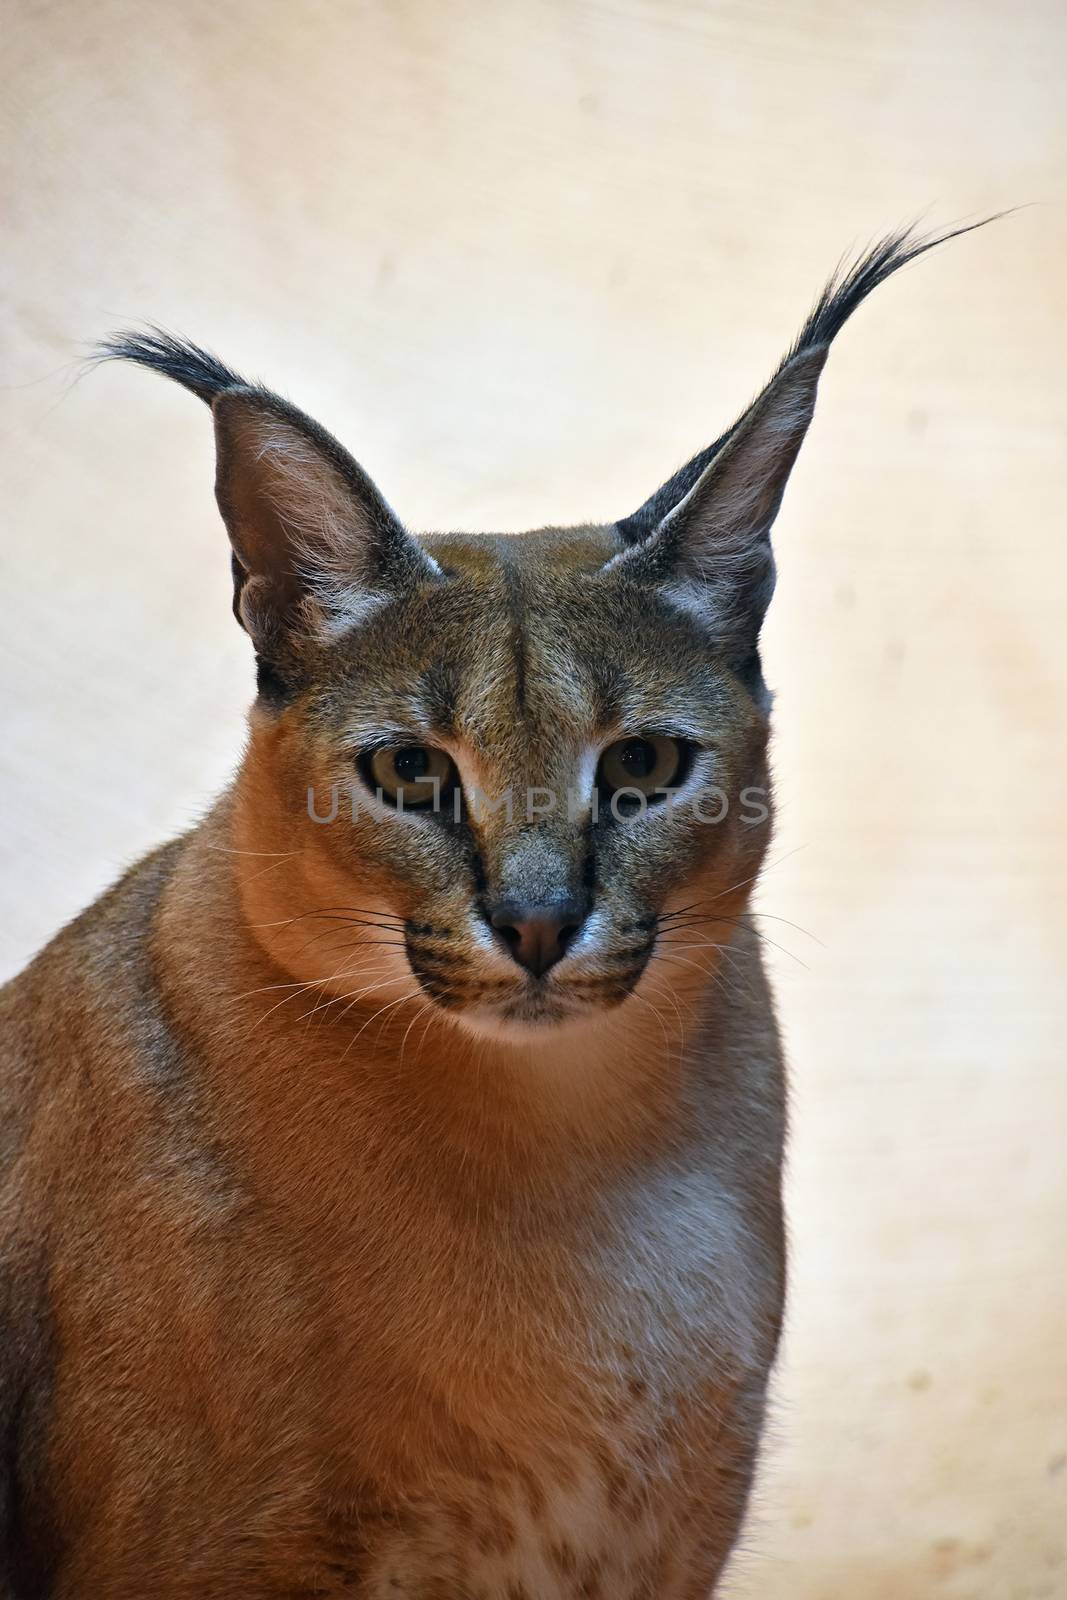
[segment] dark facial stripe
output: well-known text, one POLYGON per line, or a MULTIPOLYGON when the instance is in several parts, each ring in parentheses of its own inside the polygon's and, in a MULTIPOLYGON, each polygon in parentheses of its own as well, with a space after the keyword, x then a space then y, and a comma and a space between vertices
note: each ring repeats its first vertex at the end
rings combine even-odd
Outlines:
POLYGON ((511 628, 515 694, 519 717, 525 719, 527 712, 527 654, 524 621, 525 604, 521 582, 514 564, 505 554, 502 558, 502 568, 508 594, 508 605, 511 628))

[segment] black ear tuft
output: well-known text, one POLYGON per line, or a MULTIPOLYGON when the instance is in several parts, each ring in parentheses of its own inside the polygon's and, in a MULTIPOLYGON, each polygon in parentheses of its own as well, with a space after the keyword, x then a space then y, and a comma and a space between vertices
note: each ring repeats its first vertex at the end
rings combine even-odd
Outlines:
MULTIPOLYGON (((1009 213, 1000 213, 937 235, 919 236, 908 227, 886 235, 850 265, 843 263, 832 275, 780 366, 778 372, 797 356, 816 349, 828 347, 850 317, 871 292, 894 273, 928 251, 997 219, 1009 213)), ((617 530, 624 545, 644 541, 686 496, 737 431, 744 416, 716 440, 677 471, 637 511, 617 523, 617 530)))
POLYGON ((93 350, 91 360, 98 362, 118 360, 134 363, 167 377, 184 387, 209 404, 220 394, 229 390, 255 388, 228 367, 215 355, 192 342, 168 334, 155 326, 142 330, 120 331, 102 340, 93 350))
POLYGON ((872 291, 897 271, 927 252, 998 219, 1007 213, 999 213, 939 234, 924 236, 914 234, 911 225, 882 237, 851 265, 843 261, 827 283, 782 365, 793 356, 806 350, 829 344, 835 338, 851 315, 872 291))

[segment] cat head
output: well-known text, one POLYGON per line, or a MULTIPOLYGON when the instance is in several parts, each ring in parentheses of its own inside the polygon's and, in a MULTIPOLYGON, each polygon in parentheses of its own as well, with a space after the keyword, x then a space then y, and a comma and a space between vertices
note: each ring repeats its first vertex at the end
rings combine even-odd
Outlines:
POLYGON ((684 992, 706 977, 734 931, 766 848, 770 817, 766 755, 769 705, 757 645, 775 579, 770 530, 814 408, 817 383, 832 339, 872 287, 937 242, 892 235, 830 283, 776 374, 736 423, 628 516, 614 522, 506 536, 410 533, 356 461, 318 424, 270 391, 245 382, 204 350, 153 331, 115 336, 100 351, 172 377, 211 405, 217 444, 217 500, 232 543, 235 614, 256 647, 259 691, 240 796, 241 843, 258 854, 244 889, 249 917, 287 971, 338 1001, 369 994, 386 1009, 418 997, 476 1029, 511 1033, 594 1020, 643 985, 684 992))

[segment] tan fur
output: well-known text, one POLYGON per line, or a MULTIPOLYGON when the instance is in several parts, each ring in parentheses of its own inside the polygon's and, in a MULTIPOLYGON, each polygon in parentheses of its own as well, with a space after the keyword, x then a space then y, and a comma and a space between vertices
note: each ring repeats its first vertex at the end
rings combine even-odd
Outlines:
POLYGON ((6 1227, 50 1236, 45 1323, 57 1357, 50 1373, 40 1540, 65 1552, 57 1595, 508 1595, 706 1595, 737 1529, 778 1315, 781 1267, 777 1185, 780 1104, 767 1002, 754 953, 683 1052, 676 1026, 625 1008, 591 1037, 547 1047, 476 1044, 446 1020, 408 1039, 406 1006, 350 1048, 373 1003, 339 1021, 302 1003, 266 1013, 281 976, 238 909, 262 859, 229 855, 234 806, 225 802, 196 834, 148 861, 59 939, 5 995, 19 1058, 36 1077, 37 1109, 18 1158, 22 1203, 6 1227))
POLYGON ((257 457, 251 425, 229 426, 246 459, 219 463, 245 604, 260 652, 277 650, 278 673, 251 715, 249 743, 237 782, 196 830, 145 860, 57 938, 0 998, 0 1100, 9 1148, 0 1189, 0 1250, 7 1345, 0 1362, 0 1410, 9 1436, 0 1559, 8 1594, 122 1600, 406 1595, 443 1600, 706 1600, 736 1538, 753 1466, 783 1298, 781 1066, 772 1010, 746 905, 770 825, 740 820, 735 803, 746 785, 766 786, 767 715, 689 610, 628 573, 612 528, 409 542, 380 577, 382 601, 345 627, 322 630, 278 539, 307 555, 324 529, 336 568, 340 535, 366 543, 350 564, 375 580, 375 520, 346 504, 326 453, 280 450, 272 411, 269 452, 257 457), (356 781, 359 753, 379 730, 450 750, 467 789, 577 785, 585 798, 574 817, 405 818, 365 793, 368 811, 313 822, 305 796, 356 781), (593 820, 589 791, 600 750, 623 732, 679 723, 735 806, 721 827, 663 807, 627 821, 593 820), (485 921, 494 896, 583 892, 590 912, 567 956, 535 983, 485 921), (304 514, 289 485, 284 519, 253 475, 283 462, 311 474, 304 514))
MULTIPOLYGON (((737 1529, 778 1321, 782 1270, 777 1178, 782 1119, 773 1028, 756 952, 740 937, 730 975, 677 968, 671 1006, 656 1003, 656 987, 570 1036, 520 1043, 476 1039, 425 1006, 395 952, 358 937, 335 967, 371 966, 384 987, 345 1009, 318 1005, 329 991, 277 988, 331 971, 282 918, 351 899, 351 882, 324 858, 314 825, 277 805, 278 729, 256 728, 238 787, 192 835, 149 860, 62 935, 3 997, 9 1054, 34 1103, 2 1212, 9 1253, 48 1239, 41 1321, 27 1336, 53 1350, 37 1452, 44 1491, 23 1532, 31 1547, 63 1552, 56 1595, 593 1595, 706 1596, 737 1529), (380 1003, 406 996, 375 1023, 380 1003)), ((360 905, 397 903, 368 875, 356 897, 360 905)))
POLYGON ((829 284, 776 375, 741 419, 621 523, 504 537, 410 536, 357 463, 315 422, 197 347, 154 332, 115 337, 102 351, 171 376, 213 407, 218 454, 217 497, 232 543, 236 614, 257 648, 260 692, 238 781, 198 828, 137 866, 0 995, 0 1600, 296 1600, 318 1596, 382 1600, 708 1600, 736 1538, 751 1479, 784 1298, 782 1056, 747 899, 767 848, 767 768, 768 704, 756 645, 775 575, 769 530, 809 421, 828 344, 874 286, 938 241, 890 234, 829 284), (709 827, 687 806, 598 814, 605 748, 637 736, 686 753, 677 781, 691 801, 712 783, 729 801, 727 817, 709 827), (428 744, 466 802, 454 814, 405 815, 367 784, 368 762, 428 744), (565 917, 568 936, 542 967, 505 936, 528 913, 565 917), (553 814, 511 815, 502 802, 530 786, 578 798, 553 814), (359 807, 321 803, 351 788, 359 807))

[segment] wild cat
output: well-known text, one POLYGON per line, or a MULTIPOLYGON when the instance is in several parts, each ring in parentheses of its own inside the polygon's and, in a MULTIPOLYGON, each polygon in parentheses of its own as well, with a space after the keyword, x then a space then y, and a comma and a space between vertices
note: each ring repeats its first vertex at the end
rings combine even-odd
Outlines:
POLYGON ((769 531, 810 418, 829 343, 872 288, 934 243, 904 233, 887 238, 829 284, 776 375, 735 424, 622 521, 509 536, 411 535, 355 460, 313 420, 195 346, 151 332, 115 337, 102 352, 163 373, 210 404, 216 429, 218 503, 232 543, 235 614, 255 645, 259 682, 240 774, 200 826, 147 857, 59 935, 0 996, 0 1596, 121 1598, 350 1596, 376 1600, 708 1600, 736 1538, 752 1476, 783 1307, 783 1064, 749 898, 769 841, 768 696, 757 643, 775 577, 769 531))

